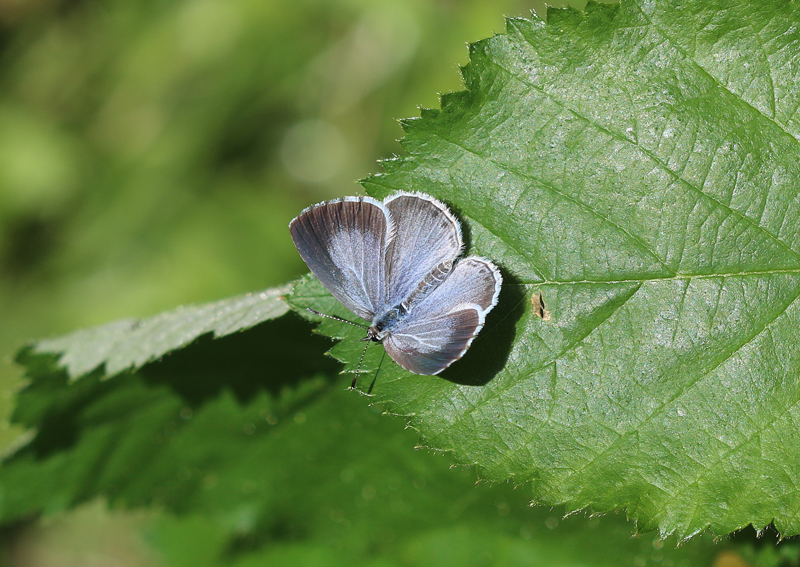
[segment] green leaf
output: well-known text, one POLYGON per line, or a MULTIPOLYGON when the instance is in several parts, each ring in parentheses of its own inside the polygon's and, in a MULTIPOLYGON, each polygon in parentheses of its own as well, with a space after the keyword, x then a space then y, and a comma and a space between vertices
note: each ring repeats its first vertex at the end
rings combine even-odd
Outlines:
POLYGON ((184 347, 202 335, 210 333, 215 337, 222 337, 232 333, 250 328, 265 321, 278 318, 289 310, 284 298, 292 286, 284 286, 257 293, 250 293, 205 305, 183 307, 143 320, 127 319, 101 326, 75 332, 66 336, 39 341, 31 349, 38 354, 60 354, 59 361, 73 379, 88 373, 103 365, 105 376, 112 376, 124 370, 137 368, 170 352, 184 347))
MULTIPOLYGON (((463 72, 467 90, 442 97, 441 110, 425 110, 420 119, 404 121, 407 156, 385 162, 386 172, 363 182, 369 193, 379 198, 398 190, 422 191, 448 202, 466 225, 470 249, 500 264, 506 282, 498 304, 466 357, 436 378, 404 372, 376 347, 367 354, 361 384, 393 412, 410 418, 426 446, 451 453, 458 462, 478 464, 483 478, 528 483, 535 502, 600 512, 625 508, 641 528, 686 538, 707 528, 720 535, 748 525, 774 524, 783 535, 800 534, 800 354, 797 350, 800 296, 800 89, 800 6, 790 2, 626 0, 621 6, 588 5, 586 12, 550 10, 547 21, 510 19, 506 34, 470 45, 470 62, 463 72), (529 300, 540 291, 552 320, 539 318, 529 300)), ((344 341, 331 352, 353 371, 361 354, 360 330, 325 320, 320 331, 344 341)), ((296 285, 291 304, 354 318, 331 300, 313 278, 296 285)))

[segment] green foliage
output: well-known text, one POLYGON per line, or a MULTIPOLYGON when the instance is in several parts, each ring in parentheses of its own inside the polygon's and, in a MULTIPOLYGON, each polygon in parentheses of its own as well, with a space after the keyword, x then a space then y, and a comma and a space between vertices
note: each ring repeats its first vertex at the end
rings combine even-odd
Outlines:
MULTIPOLYGON (((748 525, 764 526, 773 521, 782 534, 800 533, 797 455, 799 359, 794 348, 797 336, 800 254, 796 182, 800 174, 794 93, 800 12, 792 3, 779 10, 749 10, 758 33, 742 33, 730 10, 714 11, 716 33, 710 34, 705 10, 683 10, 668 3, 625 2, 621 7, 589 6, 586 12, 551 11, 548 22, 509 20, 508 34, 474 44, 464 76, 469 90, 444 97, 441 111, 425 111, 421 119, 405 122, 407 156, 386 163, 387 173, 366 180, 367 191, 379 198, 397 189, 424 191, 452 204, 469 227, 472 249, 499 262, 507 281, 498 308, 463 361, 432 380, 384 363, 372 392, 393 412, 410 417, 424 445, 453 453, 457 462, 478 464, 485 479, 530 482, 537 502, 598 511, 624 508, 645 528, 686 537, 708 528, 720 535, 748 525), (544 322, 530 307, 529 297, 540 290, 553 320, 544 322), (776 76, 769 106, 759 91, 744 88, 745 72, 751 86, 776 76), (745 71, 727 64, 732 45, 750 55, 745 71)), ((322 332, 348 338, 333 352, 352 365, 358 358, 357 331, 325 325, 322 332)), ((298 307, 316 304, 319 286, 310 280, 297 288, 292 300, 298 307)))
POLYGON ((552 565, 574 565, 589 546, 597 552, 590 565, 615 565, 656 556, 689 566, 707 564, 718 549, 708 540, 698 540, 679 549, 652 536, 634 540, 623 516, 560 519, 563 513, 546 508, 530 508, 524 492, 510 484, 475 486, 475 472, 469 468, 449 469, 447 459, 412 449, 417 435, 364 403, 364 398, 346 389, 336 375, 336 363, 321 354, 327 339, 308 335, 309 326, 290 314, 244 332, 213 340, 207 336, 159 361, 106 380, 100 370, 71 382, 52 356, 25 352, 22 356, 32 382, 20 395, 16 421, 39 429, 35 438, 0 467, 3 523, 39 512, 53 513, 102 495, 114 506, 155 506, 170 512, 153 529, 153 542, 173 565, 246 565, 266 563, 336 565, 381 561, 389 565, 528 565, 534 560, 552 565))
MULTIPOLYGON (((169 513, 155 539, 177 565, 188 533, 206 532, 208 565, 257 563, 514 564, 635 563, 707 564, 719 549, 700 537, 676 551, 674 541, 626 540, 630 528, 619 519, 584 520, 579 513, 551 532, 563 512, 625 510, 641 530, 684 539, 708 529, 715 535, 772 523, 784 535, 798 534, 798 357, 795 352, 800 274, 796 180, 800 178, 796 85, 800 13, 795 5, 629 2, 617 7, 590 5, 585 13, 552 10, 547 21, 510 19, 507 34, 473 44, 464 74, 467 91, 443 96, 441 110, 424 110, 420 119, 404 122, 407 156, 384 162, 386 173, 365 180, 367 191, 378 198, 398 189, 428 192, 448 202, 463 222, 470 249, 501 264, 505 282, 499 303, 466 356, 438 377, 412 376, 374 347, 367 351, 360 386, 380 409, 405 417, 425 445, 477 470, 481 479, 507 483, 472 487, 471 468, 448 471, 440 457, 409 451, 417 438, 396 419, 381 418, 336 375, 339 365, 321 354, 331 345, 286 308, 282 295, 299 315, 313 320, 304 307, 353 319, 311 276, 267 296, 264 311, 257 295, 160 316, 134 325, 124 322, 37 343, 18 355, 31 381, 19 396, 14 420, 36 433, 0 467, 0 519, 10 522, 104 496, 116 505, 164 507, 169 513), (541 290, 550 320, 539 318, 529 302, 541 290), (558 508, 527 509, 528 500, 558 508)), ((352 373, 361 355, 363 330, 325 319, 317 331, 340 342, 329 351, 352 373)), ((797 561, 797 548, 784 545, 779 553, 747 551, 754 565, 797 561)))

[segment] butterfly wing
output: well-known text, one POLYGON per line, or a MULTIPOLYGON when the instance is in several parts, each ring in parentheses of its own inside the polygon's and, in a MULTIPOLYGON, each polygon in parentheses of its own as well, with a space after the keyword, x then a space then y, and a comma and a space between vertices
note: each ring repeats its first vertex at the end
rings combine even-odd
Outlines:
POLYGON ((309 268, 328 291, 346 307, 362 319, 371 321, 385 303, 385 263, 387 236, 393 230, 391 217, 383 203, 369 197, 347 197, 319 204, 302 211, 289 225, 292 238, 299 253, 309 268))
POLYGON ((398 304, 414 292, 423 280, 441 264, 445 263, 445 273, 449 271, 452 263, 460 253, 463 247, 460 224, 445 205, 432 197, 423 194, 399 192, 383 201, 393 218, 394 232, 387 249, 386 264, 387 286, 386 295, 390 308, 398 304))
POLYGON ((497 267, 491 261, 478 257, 469 257, 458 262, 445 281, 417 304, 412 304, 410 312, 402 322, 382 341, 387 352, 402 367, 417 374, 430 375, 437 374, 462 357, 483 326, 486 316, 497 303, 502 283, 502 277, 497 267))

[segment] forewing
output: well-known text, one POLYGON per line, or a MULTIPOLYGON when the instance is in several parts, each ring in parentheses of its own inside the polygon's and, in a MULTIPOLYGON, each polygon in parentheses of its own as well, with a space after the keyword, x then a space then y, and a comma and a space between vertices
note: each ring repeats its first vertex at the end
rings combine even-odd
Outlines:
POLYGON ((462 241, 460 224, 444 204, 428 195, 402 192, 385 199, 384 204, 391 214, 394 225, 394 233, 388 246, 386 261, 388 307, 396 305, 407 298, 418 287, 425 277, 443 263, 453 262, 462 250, 462 241))
POLYGON ((290 223, 289 228, 296 248, 309 268, 331 294, 356 315, 371 322, 376 312, 383 306, 385 294, 385 260, 387 236, 392 228, 390 216, 382 203, 369 197, 347 197, 340 200, 325 202, 306 209, 290 223))
POLYGON ((418 304, 412 304, 410 313, 383 341, 384 346, 391 357, 404 368, 414 373, 428 375, 437 374, 462 357, 483 326, 486 316, 497 303, 502 283, 502 277, 496 266, 488 260, 478 257, 469 257, 459 262, 445 281, 418 304))

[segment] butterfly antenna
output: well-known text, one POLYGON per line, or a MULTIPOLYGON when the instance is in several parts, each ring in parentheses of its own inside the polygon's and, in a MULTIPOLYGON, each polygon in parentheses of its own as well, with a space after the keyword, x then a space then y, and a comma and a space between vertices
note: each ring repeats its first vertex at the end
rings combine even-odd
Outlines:
POLYGON ((358 366, 350 388, 351 392, 355 388, 362 364, 366 351, 369 346, 370 342, 367 342, 360 358, 358 366))
MULTIPOLYGON (((325 314, 307 307, 307 311, 319 316, 343 322, 358 327, 367 329, 367 326, 352 322, 338 317, 325 314)), ((356 372, 351 385, 350 390, 356 389, 355 388, 362 364, 369 343, 368 341, 362 353, 356 372)))
POLYGON ((307 308, 307 311, 319 316, 335 320, 349 324, 355 326, 362 328, 368 328, 367 326, 352 322, 338 317, 325 314, 319 312, 310 308, 307 308))

